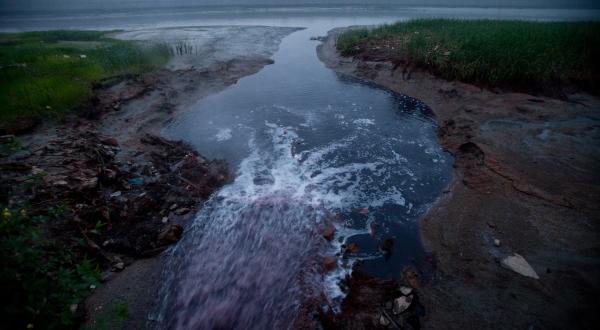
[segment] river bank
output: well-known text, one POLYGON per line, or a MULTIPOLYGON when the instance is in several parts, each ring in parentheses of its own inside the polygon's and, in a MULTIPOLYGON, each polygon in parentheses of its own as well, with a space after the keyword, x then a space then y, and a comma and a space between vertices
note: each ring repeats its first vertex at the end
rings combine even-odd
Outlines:
MULTIPOLYGON (((164 68, 134 75, 94 81, 92 97, 58 120, 36 121, 34 125, 28 125, 16 135, 3 136, 2 175, 2 203, 10 210, 26 209, 26 218, 42 216, 46 219, 42 226, 33 224, 30 230, 43 233, 33 239, 32 248, 52 247, 51 253, 64 254, 66 250, 73 257, 62 263, 66 269, 79 267, 74 262, 90 260, 89 282, 67 284, 65 291, 83 285, 76 296, 64 291, 65 299, 50 308, 44 307, 42 297, 38 302, 42 305, 33 308, 46 308, 41 319, 18 313, 7 318, 7 322, 19 327, 47 322, 54 327, 58 321, 69 327, 86 319, 88 327, 144 327, 159 285, 164 260, 158 255, 185 234, 186 221, 212 192, 232 179, 233 173, 224 161, 206 159, 186 143, 167 139, 162 136, 162 128, 181 106, 222 90, 244 76, 253 74, 272 62, 271 57, 281 39, 295 28, 235 27, 238 35, 256 48, 216 55, 227 45, 219 45, 218 32, 226 27, 195 29, 202 32, 215 30, 213 38, 203 38, 204 52, 184 53, 174 52, 164 68), (115 307, 125 314, 120 317, 113 316, 115 307), (92 293, 84 305, 80 299, 92 293), (66 321, 57 320, 64 312, 66 321)), ((19 299, 44 294, 24 288, 19 299)), ((46 275, 23 270, 34 280, 46 275)), ((154 29, 151 38, 139 42, 155 43, 154 34, 163 31, 154 29)), ((17 270, 28 265, 22 261, 14 265, 17 270)), ((73 56, 61 55, 60 59, 71 60, 73 56)), ((6 219, 16 218, 6 211, 6 219)), ((193 29, 187 29, 187 35, 193 35, 193 29)))
MULTIPOLYGON (((424 327, 434 329, 522 328, 585 328, 597 323, 593 301, 600 287, 597 280, 600 269, 598 262, 598 209, 596 201, 600 195, 597 166, 599 154, 598 148, 599 98, 584 93, 570 94, 563 100, 498 90, 492 91, 456 81, 447 81, 418 68, 394 64, 382 53, 369 59, 360 57, 360 52, 352 58, 340 56, 334 43, 340 30, 332 30, 318 50, 319 57, 326 65, 340 73, 368 80, 402 94, 422 100, 436 115, 440 143, 456 157, 454 176, 449 188, 421 220, 421 233, 426 246, 434 257, 435 277, 431 283, 418 289, 420 300, 426 310, 424 327), (500 261, 515 253, 522 255, 539 275, 539 280, 526 277, 501 267, 500 261)), ((339 322, 363 322, 352 315, 339 317, 339 322)))

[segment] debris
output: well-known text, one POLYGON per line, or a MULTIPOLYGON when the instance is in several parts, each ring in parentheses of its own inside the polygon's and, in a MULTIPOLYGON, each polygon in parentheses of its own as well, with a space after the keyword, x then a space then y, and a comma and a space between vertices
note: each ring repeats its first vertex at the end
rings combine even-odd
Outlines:
POLYGON ((400 292, 405 296, 407 296, 411 294, 413 290, 411 287, 403 286, 400 287, 400 292))
POLYGON ((382 314, 379 319, 379 324, 385 327, 387 327, 390 323, 390 321, 382 314))
POLYGON ((136 177, 128 180, 128 183, 132 185, 133 186, 138 186, 142 184, 143 183, 143 179, 140 177, 136 177))
POLYGON ((410 307, 413 297, 412 295, 408 296, 402 296, 394 300, 393 309, 393 313, 397 315, 403 312, 410 307))
POLYGON ((119 197, 123 194, 122 193, 121 191, 117 191, 111 194, 110 195, 111 198, 119 197))
POLYGON ((125 264, 123 262, 119 262, 113 265, 113 269, 116 271, 121 271, 125 268, 125 264))
POLYGON ((501 265, 506 268, 511 270, 524 276, 536 279, 539 279, 539 277, 535 271, 527 261, 520 255, 515 253, 513 256, 509 256, 505 258, 501 261, 501 265))
POLYGON ((502 242, 498 239, 494 239, 494 246, 499 247, 500 247, 501 243, 502 242))

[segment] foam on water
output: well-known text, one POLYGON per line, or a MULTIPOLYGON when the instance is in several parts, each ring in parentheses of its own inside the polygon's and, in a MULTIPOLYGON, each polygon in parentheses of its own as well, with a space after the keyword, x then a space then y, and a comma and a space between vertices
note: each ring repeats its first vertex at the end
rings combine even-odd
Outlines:
POLYGON ((240 328, 255 329, 292 327, 303 304, 324 293, 334 309, 345 295, 341 282, 351 271, 354 264, 360 259, 364 270, 375 275, 390 277, 398 276, 403 266, 424 259, 416 221, 449 180, 450 158, 436 142, 435 127, 426 107, 421 102, 362 82, 337 75, 323 66, 315 56, 313 42, 308 39, 317 32, 308 29, 293 34, 284 40, 271 65, 220 93, 202 100, 177 115, 166 132, 172 137, 190 142, 208 158, 225 158, 237 172, 234 182, 224 187, 205 203, 169 258, 163 290, 159 328, 185 329, 196 328, 240 328), (333 241, 329 242, 319 234, 319 227, 325 222, 334 224, 337 229, 333 241), (322 257, 337 255, 337 267, 330 272, 323 272, 322 257), (396 236, 395 253, 385 254, 380 248, 383 241, 396 236), (360 251, 355 254, 343 253, 343 244, 359 243, 360 251))

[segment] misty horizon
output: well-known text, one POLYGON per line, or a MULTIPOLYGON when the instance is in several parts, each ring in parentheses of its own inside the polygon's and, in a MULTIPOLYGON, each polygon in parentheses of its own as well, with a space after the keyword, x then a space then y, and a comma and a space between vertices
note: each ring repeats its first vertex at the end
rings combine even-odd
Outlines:
POLYGON ((492 8, 533 8, 584 9, 599 8, 600 4, 592 0, 507 0, 503 1, 495 0, 459 0, 451 1, 429 0, 374 0, 365 5, 363 1, 355 0, 257 0, 253 1, 233 0, 158 0, 154 1, 148 0, 93 0, 86 1, 70 0, 58 0, 54 1, 36 0, 0 0, 0 12, 20 12, 82 10, 111 10, 140 9, 152 9, 186 7, 323 7, 353 7, 357 6, 364 7, 390 6, 399 7, 461 7, 492 8))

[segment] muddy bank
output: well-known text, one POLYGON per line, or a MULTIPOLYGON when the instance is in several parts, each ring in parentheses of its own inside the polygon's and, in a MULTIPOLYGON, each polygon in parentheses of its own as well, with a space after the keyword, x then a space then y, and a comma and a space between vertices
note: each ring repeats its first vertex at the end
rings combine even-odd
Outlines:
MULTIPOLYGON (((434 112, 439 126, 438 134, 441 144, 456 157, 453 181, 443 195, 422 219, 421 228, 423 239, 437 266, 433 282, 418 289, 420 300, 426 311, 422 320, 425 328, 440 329, 521 328, 589 328, 599 320, 593 311, 594 301, 600 291, 599 220, 600 174, 597 163, 600 159, 600 99, 584 94, 572 94, 561 100, 503 91, 492 91, 455 81, 449 82, 407 65, 392 64, 389 59, 373 50, 353 58, 342 58, 335 50, 335 30, 329 37, 318 49, 319 56, 326 65, 338 72, 369 80, 395 91, 424 101, 434 112), (538 280, 523 276, 501 266, 501 261, 515 253, 522 255, 539 275, 538 280)), ((357 319, 357 326, 369 326, 357 319)))
POLYGON ((207 53, 175 54, 167 68, 140 76, 114 77, 97 82, 94 87, 95 94, 88 102, 59 122, 39 124, 27 133, 16 136, 22 145, 19 151, 3 154, 0 160, 3 201, 12 207, 30 206, 32 214, 45 214, 52 210, 59 210, 45 226, 51 238, 63 243, 76 253, 93 256, 101 265, 103 286, 97 289, 84 306, 80 303, 78 310, 83 314, 86 309, 88 322, 104 326, 112 308, 118 304, 126 304, 130 315, 125 321, 108 325, 112 328, 144 328, 148 319, 148 314, 153 306, 164 260, 159 254, 185 234, 186 223, 200 204, 215 190, 232 179, 233 174, 224 161, 208 160, 184 142, 165 139, 161 135, 162 128, 177 109, 236 83, 238 79, 257 72, 266 65, 273 63, 270 57, 276 50, 280 39, 295 30, 290 28, 248 27, 246 33, 243 27, 236 27, 232 32, 220 26, 213 36, 210 28, 203 29, 203 38, 211 47, 208 52, 219 49, 212 40, 222 40, 224 32, 236 34, 254 47, 204 59, 207 53), (259 42, 256 38, 268 40, 268 44, 259 42))

